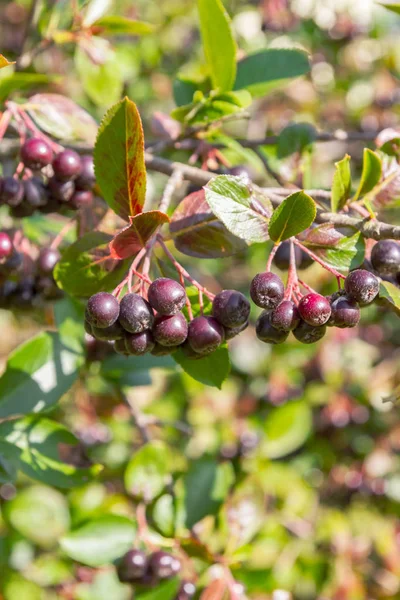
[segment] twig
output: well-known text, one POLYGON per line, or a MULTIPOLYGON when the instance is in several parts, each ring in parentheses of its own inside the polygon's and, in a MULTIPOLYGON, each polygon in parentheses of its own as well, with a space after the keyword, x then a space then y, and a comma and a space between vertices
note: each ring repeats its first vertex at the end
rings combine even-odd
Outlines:
POLYGON ((265 169, 270 176, 274 179, 283 187, 287 184, 283 177, 275 170, 271 166, 264 152, 258 147, 254 146, 252 148, 255 154, 259 157, 263 164, 265 169))

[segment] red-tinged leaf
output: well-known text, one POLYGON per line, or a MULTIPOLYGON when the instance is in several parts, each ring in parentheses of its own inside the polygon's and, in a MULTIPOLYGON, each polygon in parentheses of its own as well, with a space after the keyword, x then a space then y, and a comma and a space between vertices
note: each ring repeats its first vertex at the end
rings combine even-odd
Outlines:
POLYGON ((247 245, 244 241, 232 234, 211 210, 206 200, 204 190, 200 190, 189 195, 183 200, 175 211, 171 220, 170 229, 176 248, 184 254, 200 258, 216 258, 229 256, 246 249, 247 245))
POLYGON ((71 100, 62 95, 56 94, 48 94, 44 93, 35 95, 30 98, 27 104, 28 112, 39 128, 53 137, 67 141, 83 141, 92 146, 94 143, 97 135, 98 125, 91 115, 71 100))
POLYGON ((12 62, 8 61, 8 59, 1 54, 0 55, 0 69, 4 68, 5 67, 10 66, 16 63, 15 62, 15 61, 12 62))
POLYGON ((130 217, 141 213, 144 204, 146 191, 146 171, 144 157, 144 138, 142 125, 139 113, 135 104, 129 99, 125 98, 109 110, 105 116, 100 127, 94 151, 94 158, 96 178, 105 199, 113 211, 128 222, 130 217))
POLYGON ((110 243, 110 251, 112 258, 121 259, 128 258, 135 255, 138 251, 144 247, 146 243, 154 233, 159 226, 169 222, 169 217, 164 213, 157 210, 142 213, 130 218, 130 224, 118 233, 110 243))
POLYGON ((328 264, 340 271, 347 271, 359 267, 363 263, 365 256, 365 241, 361 233, 350 227, 338 227, 332 224, 322 224, 312 229, 308 230, 305 236, 302 236, 303 243, 328 264))

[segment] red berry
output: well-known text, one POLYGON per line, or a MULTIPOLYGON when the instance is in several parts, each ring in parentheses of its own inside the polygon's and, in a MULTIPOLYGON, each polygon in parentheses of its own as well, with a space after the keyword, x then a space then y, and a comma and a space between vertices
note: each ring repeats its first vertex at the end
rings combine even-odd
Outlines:
POLYGON ((80 174, 81 170, 81 160, 79 156, 75 151, 71 150, 64 150, 56 156, 53 162, 53 168, 55 176, 58 180, 63 181, 67 181, 75 179, 80 174))
POLYGON ((344 287, 348 296, 352 298, 362 306, 369 304, 375 299, 379 292, 380 285, 377 277, 368 271, 362 269, 358 269, 349 273, 345 280, 344 287))
POLYGON ((192 350, 200 354, 209 353, 217 349, 224 342, 224 330, 222 326, 215 318, 207 316, 198 316, 191 321, 189 325, 188 338, 187 336, 188 342, 192 350))
POLYGON ((276 275, 270 272, 264 272, 256 275, 251 282, 250 293, 253 302, 258 306, 265 309, 270 309, 274 308, 283 300, 284 294, 284 285, 280 278, 276 275))
POLYGON ((39 170, 50 164, 53 160, 53 153, 51 148, 47 142, 40 138, 31 138, 25 142, 21 149, 21 157, 22 161, 27 168, 34 170, 39 170))
POLYGON ((186 300, 186 292, 182 285, 176 281, 168 278, 158 278, 151 284, 148 290, 148 300, 151 305, 159 314, 171 316, 179 312, 185 304, 186 300))
POLYGON ((321 295, 316 293, 310 293, 303 297, 300 302, 298 308, 301 318, 307 323, 312 326, 322 326, 329 320, 331 313, 331 307, 328 299, 321 295))
POLYGON ((10 237, 9 236, 6 232, 0 232, 0 259, 3 259, 8 257, 12 254, 13 250, 13 245, 10 237))
POLYGON ((250 312, 250 305, 246 297, 241 293, 235 290, 224 290, 216 295, 213 301, 213 308, 212 306, 213 315, 223 326, 231 328, 241 327, 248 320, 250 312))
POLYGON ((279 330, 272 326, 271 321, 271 313, 265 310, 259 317, 256 323, 256 334, 258 338, 261 342, 272 344, 279 344, 284 342, 288 337, 289 333, 286 331, 279 330))
POLYGON ((81 169, 79 174, 75 182, 77 190, 92 190, 94 186, 96 181, 95 176, 93 156, 89 155, 85 155, 81 157, 81 169))

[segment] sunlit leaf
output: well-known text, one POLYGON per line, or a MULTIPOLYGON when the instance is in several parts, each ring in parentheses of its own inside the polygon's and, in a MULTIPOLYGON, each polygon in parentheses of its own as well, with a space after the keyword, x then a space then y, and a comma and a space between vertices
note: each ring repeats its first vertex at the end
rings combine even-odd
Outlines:
POLYGON ((343 159, 335 163, 335 171, 332 185, 331 208, 333 212, 338 212, 344 207, 351 194, 351 187, 352 183, 350 167, 350 156, 346 155, 343 159))
POLYGON ((292 194, 283 201, 274 212, 269 223, 269 234, 271 239, 277 243, 287 239, 300 233, 309 227, 314 221, 316 214, 316 206, 314 200, 303 191, 299 191, 292 194))

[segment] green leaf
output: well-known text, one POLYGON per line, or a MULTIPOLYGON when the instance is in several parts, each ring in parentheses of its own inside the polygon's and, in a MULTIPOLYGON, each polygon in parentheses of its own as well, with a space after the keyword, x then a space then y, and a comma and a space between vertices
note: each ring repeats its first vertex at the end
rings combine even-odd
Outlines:
POLYGON ((268 241, 268 228, 269 220, 272 214, 272 206, 269 200, 253 186, 242 179, 234 176, 222 175, 209 182, 205 188, 206 200, 214 214, 219 218, 230 232, 249 243, 268 241))
POLYGON ((397 13, 395 14, 400 14, 400 3, 382 3, 381 6, 391 11, 397 13))
POLYGON ((66 295, 63 299, 55 303, 54 308, 54 315, 61 342, 68 348, 80 354, 84 354, 85 350, 84 341, 85 334, 84 325, 84 306, 76 300, 66 295))
POLYGON ((4 513, 7 520, 12 526, 17 531, 25 538, 42 548, 52 548, 58 541, 60 537, 68 531, 70 524, 70 518, 67 501, 64 495, 52 488, 42 485, 33 485, 19 490, 15 497, 4 505, 4 513))
POLYGON ((266 49, 250 55, 240 61, 237 66, 237 74, 234 89, 237 90, 246 88, 251 92, 253 96, 262 96, 273 89, 282 85, 286 80, 303 75, 309 72, 310 68, 309 59, 307 53, 303 51, 295 49, 277 49, 266 49))
POLYGON ((356 201, 360 196, 364 196, 370 192, 380 181, 382 173, 382 161, 378 154, 367 148, 365 148, 363 158, 363 167, 359 186, 353 200, 356 201))
POLYGON ((218 93, 212 92, 207 96, 203 96, 202 92, 196 92, 193 102, 179 107, 171 112, 171 116, 175 119, 188 125, 208 124, 219 121, 227 116, 242 112, 242 110, 251 104, 252 99, 250 93, 245 90, 234 92, 228 92, 218 93))
POLYGON ((2 440, 0 442, 0 483, 5 483, 15 481, 20 464, 19 455, 19 450, 14 445, 2 440))
POLYGON ((352 182, 350 166, 350 156, 346 155, 343 159, 335 163, 335 171, 332 185, 331 208, 333 212, 338 212, 344 207, 351 194, 351 188, 352 182))
MULTIPOLYGON (((107 49, 107 55, 103 62, 97 63, 93 62, 85 50, 78 45, 75 52, 75 65, 82 85, 84 90, 92 101, 98 106, 103 108, 113 104, 119 101, 121 97, 123 89, 123 83, 122 72, 117 55, 114 51, 107 49)), ((100 39, 92 36, 90 43, 91 46, 95 46, 99 43, 100 39)), ((96 48, 92 48, 92 52, 95 52, 96 48)))
POLYGON ((120 386, 150 385, 152 381, 151 376, 151 369, 156 368, 172 369, 175 368, 175 364, 170 355, 156 357, 149 354, 138 357, 125 357, 114 353, 101 362, 101 375, 108 380, 116 383, 120 386))
POLYGON ((71 387, 77 378, 79 366, 83 363, 83 357, 64 346, 57 334, 50 332, 42 332, 20 346, 10 354, 4 373, 0 378, 0 419, 14 415, 21 415, 40 412, 54 405, 71 387))
POLYGON ((45 93, 32 96, 27 103, 26 110, 41 130, 49 134, 55 138, 70 142, 81 141, 85 142, 89 145, 94 145, 98 129, 98 125, 91 115, 70 99, 64 96, 57 94, 50 94, 45 93))
POLYGON ((0 79, 0 102, 7 100, 11 94, 15 91, 21 92, 32 87, 38 87, 49 84, 57 78, 46 75, 35 73, 28 73, 18 72, 11 75, 0 79))
POLYGON ((235 478, 233 468, 231 464, 227 462, 219 464, 214 458, 206 457, 192 462, 188 472, 184 478, 185 497, 186 527, 191 528, 197 523, 205 517, 209 515, 215 515, 226 498, 230 488, 233 484, 235 478))
POLYGON ((201 90, 205 94, 210 90, 208 78, 201 80, 192 79, 184 75, 178 75, 173 84, 173 93, 175 102, 178 107, 190 104, 193 100, 193 96, 197 90, 201 90))
POLYGON ((120 583, 116 570, 112 569, 110 570, 100 570, 94 573, 93 579, 91 579, 90 583, 86 582, 78 583, 74 587, 75 600, 132 600, 132 596, 130 586, 120 583))
POLYGON ((109 249, 109 244, 113 238, 109 235, 102 232, 96 231, 84 235, 65 250, 60 261, 55 265, 54 276, 59 287, 72 296, 87 297, 100 291, 110 291, 121 281, 129 265, 129 260, 117 262, 110 258, 109 249))
POLYGON ((236 72, 236 53, 237 49, 233 34, 229 17, 221 0, 197 0, 200 22, 200 27, 204 51, 211 78, 212 84, 214 89, 219 89, 223 91, 232 89, 235 80, 236 72))
POLYGON ((230 256, 246 249, 247 245, 244 241, 232 234, 218 218, 212 212, 206 200, 204 189, 190 194, 180 202, 171 219, 170 231, 177 249, 184 254, 200 258, 216 258, 230 256))
POLYGON ((151 24, 135 20, 129 19, 125 17, 117 15, 108 15, 96 20, 93 24, 97 34, 108 36, 121 35, 131 35, 135 36, 146 35, 154 32, 155 27, 151 24))
POLYGON ((144 136, 140 116, 135 104, 126 98, 109 110, 101 123, 94 151, 94 157, 96 176, 97 181, 108 204, 119 216, 128 221, 130 217, 142 212, 146 191, 146 171, 144 159, 144 136))
POLYGON ((130 224, 118 233, 116 235, 110 243, 110 252, 112 257, 118 259, 122 259, 131 257, 138 253, 146 244, 155 231, 164 224, 169 222, 168 215, 158 210, 153 210, 138 214, 134 217, 130 217, 130 224))
POLYGON ((124 479, 127 491, 136 498, 140 498, 146 502, 150 502, 161 493, 170 480, 171 463, 171 459, 168 447, 162 441, 155 441, 146 444, 136 451, 127 466, 124 479))
POLYGON ((228 377, 230 370, 230 361, 228 349, 224 346, 219 348, 210 355, 196 360, 190 359, 180 349, 172 355, 174 360, 181 366, 183 370, 195 380, 207 385, 221 389, 224 380, 228 377))
POLYGON ((339 227, 328 223, 317 226, 309 231, 303 243, 322 259, 330 266, 340 271, 347 272, 361 266, 365 258, 365 240, 361 233, 349 227, 339 227))
POLYGON ((309 436, 312 430, 312 412, 308 404, 303 401, 292 401, 281 407, 275 408, 271 411, 265 422, 264 429, 266 439, 262 446, 262 453, 269 457, 274 459, 283 457, 293 452, 303 445, 309 436))
POLYGON ((88 522, 78 529, 67 534, 60 541, 61 548, 65 554, 74 560, 92 567, 99 567, 110 563, 120 558, 130 549, 131 549, 135 539, 136 529, 135 524, 129 519, 125 517, 116 515, 106 515, 88 522))
POLYGON ((19 456, 20 468, 26 475, 46 484, 62 488, 69 488, 82 485, 99 472, 99 466, 85 468, 80 468, 68 463, 64 459, 68 460, 70 452, 79 442, 73 434, 60 424, 45 418, 34 416, 16 420, 0 423, 0 437, 20 450, 19 456))
POLYGON ((135 593, 135 600, 173 600, 177 597, 177 593, 180 587, 180 580, 175 578, 169 581, 158 583, 156 588, 151 590, 144 590, 140 592, 135 593))
POLYGON ((382 280, 380 286, 379 298, 383 301, 385 305, 393 310, 400 316, 400 289, 392 283, 382 280))
POLYGON ((310 147, 316 138, 316 130, 311 124, 305 123, 295 123, 289 125, 282 130, 278 138, 277 153, 278 158, 283 159, 297 152, 302 152, 310 148, 310 147))
POLYGON ((278 243, 300 233, 309 227, 314 221, 316 214, 316 205, 313 199, 303 191, 299 191, 292 194, 286 198, 274 212, 271 218, 269 226, 269 236, 274 242, 278 243))

